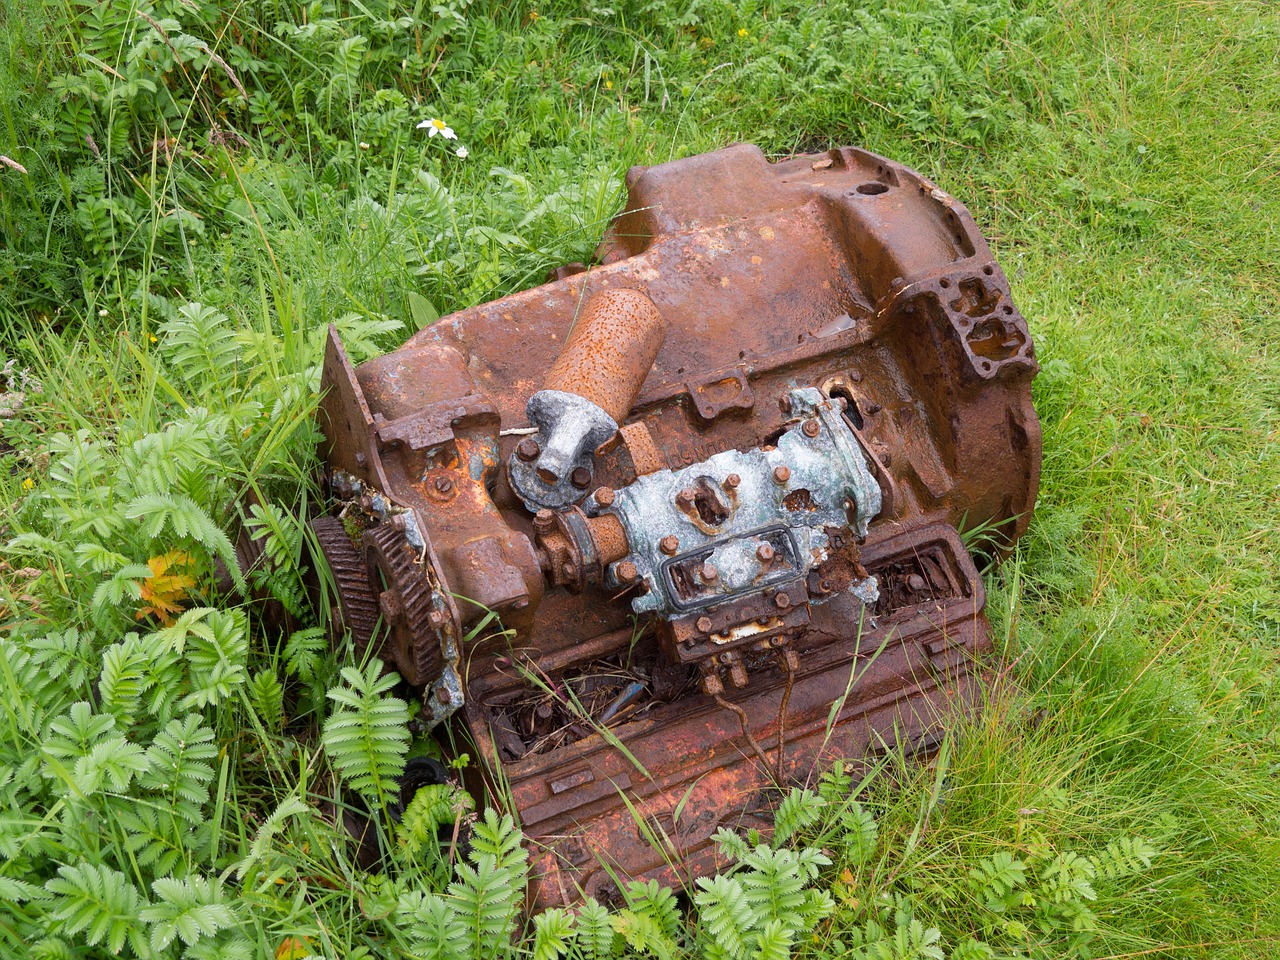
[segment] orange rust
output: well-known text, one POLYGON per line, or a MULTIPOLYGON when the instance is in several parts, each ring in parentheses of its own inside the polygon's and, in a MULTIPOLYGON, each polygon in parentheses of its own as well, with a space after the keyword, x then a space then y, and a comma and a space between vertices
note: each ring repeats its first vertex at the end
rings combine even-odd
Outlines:
POLYGON ((544 388, 580 395, 599 406, 618 424, 626 418, 661 347, 666 331, 666 322, 647 295, 635 290, 617 289, 602 291, 590 299, 568 336, 563 349, 547 376, 544 388))

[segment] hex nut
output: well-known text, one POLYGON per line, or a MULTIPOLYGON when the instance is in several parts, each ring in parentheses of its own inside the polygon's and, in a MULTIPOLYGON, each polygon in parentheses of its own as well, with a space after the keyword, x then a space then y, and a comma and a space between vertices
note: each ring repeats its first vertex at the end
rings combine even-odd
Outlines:
POLYGON ((807 419, 802 426, 802 431, 804 435, 810 438, 814 438, 818 436, 821 430, 820 425, 816 419, 807 419))
POLYGON ((718 579, 719 574, 717 569, 711 562, 705 562, 700 569, 700 577, 705 582, 712 582, 718 579))
POLYGON ((734 490, 740 485, 741 479, 739 475, 735 473, 733 474, 729 474, 724 480, 722 485, 725 490, 734 490))
POLYGON ((706 616, 703 616, 698 618, 695 625, 698 630, 703 633, 708 633, 712 630, 713 624, 710 618, 706 616))
POLYGON ((773 559, 775 555, 774 547, 767 543, 762 543, 757 549, 756 554, 757 558, 763 563, 767 563, 773 559))
POLYGON ((584 489, 590 484, 592 477, 591 471, 586 466, 578 466, 573 469, 570 475, 570 481, 573 486, 578 489, 584 489))
POLYGON ((788 609, 791 605, 791 598, 786 592, 780 592, 774 596, 775 607, 782 610, 788 609))
POLYGON ((603 486, 597 489, 594 494, 594 498, 598 506, 603 507, 610 507, 615 501, 615 492, 611 487, 603 486))
POLYGON ((541 449, 539 443, 532 437, 526 437, 518 443, 516 450, 517 457, 522 461, 527 462, 531 462, 539 457, 541 453, 541 449))
POLYGON ((623 561, 617 565, 615 572, 617 578, 620 583, 632 583, 639 578, 639 572, 636 564, 631 561, 623 561))
POLYGON ((773 478, 776 483, 780 484, 784 484, 789 481, 791 474, 790 468, 785 465, 779 465, 773 469, 773 478))
POLYGON ((659 547, 661 551, 669 556, 675 555, 679 548, 679 539, 673 535, 665 535, 659 542, 659 547))

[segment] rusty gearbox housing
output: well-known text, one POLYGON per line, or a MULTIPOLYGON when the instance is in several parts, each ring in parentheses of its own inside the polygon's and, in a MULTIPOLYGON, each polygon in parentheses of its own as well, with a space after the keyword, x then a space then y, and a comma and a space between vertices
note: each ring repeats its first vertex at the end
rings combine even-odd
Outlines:
POLYGON ((979 657, 990 645, 982 583, 959 529, 994 530, 998 554, 1026 530, 1038 487, 1041 436, 1029 389, 1037 368, 1030 336, 1000 269, 966 208, 915 171, 852 147, 770 164, 756 147, 742 145, 627 173, 628 205, 607 230, 591 269, 572 264, 545 285, 445 317, 394 352, 353 368, 332 331, 325 359, 321 421, 329 486, 348 524, 317 518, 317 539, 335 574, 337 621, 423 691, 425 716, 465 728, 491 778, 500 772, 534 852, 534 902, 546 905, 614 894, 616 880, 648 876, 684 884, 716 867, 710 837, 720 826, 767 826, 775 789, 839 758, 860 759, 897 744, 927 750, 948 710, 971 703, 979 657))

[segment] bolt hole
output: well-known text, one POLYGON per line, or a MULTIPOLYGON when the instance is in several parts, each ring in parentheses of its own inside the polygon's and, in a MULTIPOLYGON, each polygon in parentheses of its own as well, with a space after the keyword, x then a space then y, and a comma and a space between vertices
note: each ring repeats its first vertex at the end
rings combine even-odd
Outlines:
POLYGON ((1004 306, 1003 309, 1003 313, 1010 316, 1013 312, 1012 306, 1004 306))
POLYGON ((859 185, 856 189, 857 193, 870 196, 884 194, 889 188, 885 184, 877 182, 870 182, 859 185))
POLYGON ((993 267, 989 265, 983 267, 983 271, 984 275, 989 276, 993 275, 993 267))
POLYGON ((939 281, 939 285, 942 289, 946 289, 950 287, 950 280, 944 278, 939 281))

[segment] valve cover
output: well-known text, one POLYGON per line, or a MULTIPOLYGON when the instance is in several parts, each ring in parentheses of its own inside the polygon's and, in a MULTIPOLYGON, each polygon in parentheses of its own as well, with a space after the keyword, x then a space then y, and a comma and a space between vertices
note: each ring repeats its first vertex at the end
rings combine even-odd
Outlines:
POLYGON ((959 531, 982 530, 986 556, 998 560, 1027 528, 1037 491, 1042 441, 1029 390, 1037 369, 1032 342, 1002 272, 965 207, 915 171, 852 147, 770 163, 756 147, 743 145, 627 173, 628 205, 607 230, 592 266, 566 265, 545 285, 445 317, 394 352, 353 368, 331 331, 320 415, 329 485, 348 540, 329 517, 316 520, 317 540, 337 575, 336 621, 422 691, 425 715, 478 757, 472 789, 503 785, 531 845, 536 906, 617 897, 617 882, 639 877, 686 885, 717 868, 711 837, 719 828, 767 827, 783 790, 840 759, 864 762, 886 750, 930 751, 949 712, 971 709, 989 634, 980 575, 959 531))

